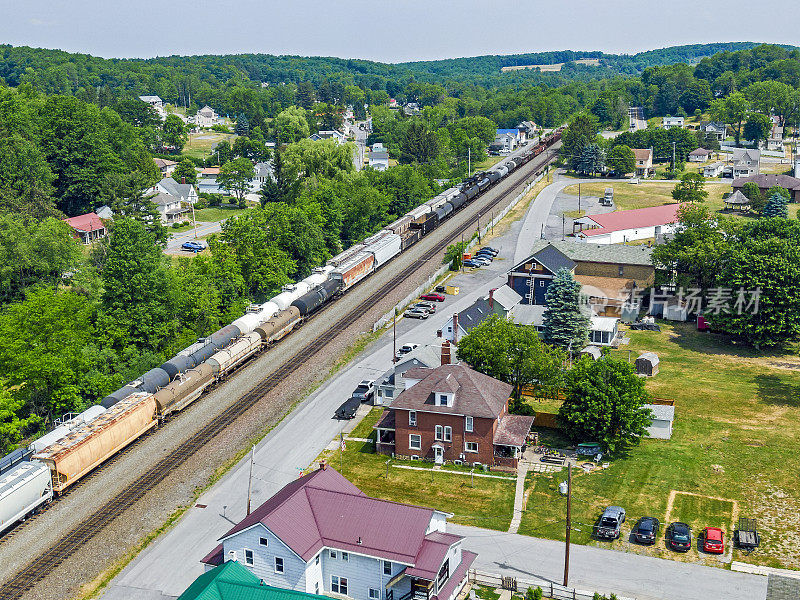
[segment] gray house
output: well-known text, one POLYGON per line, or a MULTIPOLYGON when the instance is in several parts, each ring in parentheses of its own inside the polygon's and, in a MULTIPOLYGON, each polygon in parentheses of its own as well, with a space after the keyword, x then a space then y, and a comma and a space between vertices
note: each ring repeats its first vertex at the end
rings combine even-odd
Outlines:
POLYGON ((179 183, 170 177, 166 177, 158 182, 153 189, 153 193, 163 193, 171 196, 181 202, 193 204, 198 200, 198 193, 193 185, 184 183, 179 183))
POLYGON ((643 406, 651 410, 652 416, 651 424, 647 429, 647 437, 657 439, 670 439, 672 434, 672 430, 674 418, 675 407, 671 405, 647 404, 643 406))
POLYGON ((202 560, 208 570, 227 561, 238 561, 267 585, 309 593, 351 598, 355 600, 397 600, 409 596, 417 600, 454 600, 467 581, 468 570, 477 555, 461 549, 462 537, 446 533, 447 519, 453 515, 432 509, 386 501, 367 496, 335 470, 322 462, 319 469, 288 484, 224 535, 216 548, 202 560))
POLYGON ((390 406, 392 402, 405 388, 404 373, 410 369, 416 367, 436 368, 444 364, 454 364, 458 362, 455 357, 455 348, 436 344, 420 346, 398 361, 395 365, 376 380, 376 391, 373 397, 374 405, 390 406))
POLYGON ((506 284, 498 288, 491 290, 487 297, 478 299, 470 306, 459 313, 453 315, 444 325, 441 331, 441 337, 456 344, 474 327, 482 322, 492 314, 496 314, 506 319, 512 310, 523 298, 506 284))
POLYGON ((727 136, 727 129, 724 123, 709 121, 701 121, 700 130, 707 135, 713 135, 720 142, 724 140, 727 136))

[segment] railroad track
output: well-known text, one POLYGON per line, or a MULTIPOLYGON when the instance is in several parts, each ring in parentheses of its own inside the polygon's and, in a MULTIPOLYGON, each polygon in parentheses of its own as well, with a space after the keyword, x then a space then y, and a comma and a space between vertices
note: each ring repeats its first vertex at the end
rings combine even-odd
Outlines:
MULTIPOLYGON (((27 591, 93 538, 99 532, 118 517, 145 494, 253 406, 296 368, 317 354, 330 342, 360 318, 365 311, 374 305, 375 297, 369 297, 353 307, 348 313, 283 363, 280 367, 216 417, 210 424, 194 434, 171 453, 157 463, 102 506, 92 515, 65 534, 63 538, 44 552, 4 583, 0 591, 0 600, 18 600, 27 591)), ((470 220, 460 226, 450 235, 438 241, 426 252, 397 274, 383 287, 387 290, 394 289, 448 246, 450 242, 473 228, 474 223, 470 220)), ((482 211, 493 208, 511 195, 526 178, 520 176, 517 181, 488 204, 482 211)), ((530 161, 533 173, 548 163, 551 152, 546 152, 530 161)))

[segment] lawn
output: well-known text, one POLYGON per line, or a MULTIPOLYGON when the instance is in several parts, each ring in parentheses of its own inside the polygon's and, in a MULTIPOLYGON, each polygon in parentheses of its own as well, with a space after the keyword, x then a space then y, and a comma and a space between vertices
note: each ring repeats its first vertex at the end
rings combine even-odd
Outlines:
MULTIPOLYGON (((581 196, 602 197, 606 187, 612 187, 614 191, 614 201, 618 210, 625 210, 657 206, 675 202, 671 194, 676 182, 649 182, 643 181, 638 184, 631 184, 624 180, 616 182, 585 183, 580 185, 581 196)), ((731 192, 731 186, 727 183, 717 183, 707 182, 705 188, 710 193, 705 204, 711 210, 720 210, 724 207, 723 194, 731 192)), ((564 193, 578 196, 578 185, 572 185, 564 189, 564 193)))
POLYGON ((217 207, 211 207, 203 209, 195 210, 195 217, 198 222, 217 222, 244 213, 247 209, 240 209, 235 205, 224 205, 217 207))
MULTIPOLYGON (((572 537, 573 541, 674 558, 680 556, 664 549, 663 538, 652 548, 645 549, 629 543, 626 534, 613 544, 590 540, 592 527, 606 505, 618 504, 626 508, 628 517, 623 531, 628 532, 640 516, 654 516, 665 521, 671 491, 703 495, 700 499, 676 493, 670 518, 689 518, 697 533, 705 526, 726 524, 729 536, 731 504, 713 498, 736 500, 740 515, 757 518, 762 536, 762 547, 748 558, 736 550, 734 560, 800 569, 800 491, 795 446, 800 436, 800 361, 795 354, 761 353, 732 343, 721 335, 699 333, 691 324, 661 324, 662 332, 630 331, 631 344, 617 354, 623 358, 648 350, 660 356, 660 374, 647 381, 647 388, 654 396, 676 400, 676 417, 671 441, 645 440, 626 457, 612 461, 610 468, 589 474, 573 472, 573 518, 578 529, 572 537)), ((528 475, 529 498, 519 533, 563 540, 565 499, 557 493, 557 484, 567 476, 565 472, 552 476, 533 474, 528 475)))
POLYGON ((507 157, 500 155, 489 155, 486 159, 478 162, 473 161, 471 167, 473 173, 481 171, 485 171, 504 159, 507 157))
POLYGON ((206 158, 211 155, 212 151, 216 144, 224 140, 228 140, 231 144, 237 135, 234 134, 224 133, 208 130, 203 130, 198 133, 190 134, 187 142, 183 150, 183 154, 189 156, 196 158, 206 158))
POLYGON ((366 438, 375 439, 375 431, 373 427, 379 420, 383 412, 383 407, 373 407, 368 414, 362 420, 348 435, 348 437, 359 438, 366 438))
POLYGON ((322 454, 330 464, 368 495, 389 500, 434 508, 454 514, 453 522, 506 531, 510 523, 513 511, 515 484, 515 478, 494 479, 475 476, 473 488, 470 477, 449 472, 430 469, 423 471, 393 468, 392 464, 424 467, 423 463, 391 459, 387 456, 375 454, 372 443, 347 441, 345 451, 329 450, 322 454), (387 461, 390 462, 387 479, 387 461))

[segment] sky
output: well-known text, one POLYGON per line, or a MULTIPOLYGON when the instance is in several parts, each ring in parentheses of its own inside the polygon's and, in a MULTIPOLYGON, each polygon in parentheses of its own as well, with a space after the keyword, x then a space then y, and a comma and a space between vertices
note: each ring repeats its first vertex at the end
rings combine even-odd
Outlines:
POLYGON ((176 54, 212 54, 255 53, 334 56, 392 62, 569 49, 629 53, 675 45, 724 41, 750 41, 799 44, 800 3, 795 0, 771 0, 763 5, 749 0, 673 0, 669 2, 650 0, 414 0, 177 0, 0 0, 0 44, 54 48, 108 57, 149 57, 176 54))

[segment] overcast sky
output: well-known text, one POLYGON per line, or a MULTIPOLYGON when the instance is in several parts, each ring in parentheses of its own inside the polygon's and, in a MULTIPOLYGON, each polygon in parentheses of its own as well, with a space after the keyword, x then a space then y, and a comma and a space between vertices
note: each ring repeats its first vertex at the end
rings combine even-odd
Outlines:
POLYGON ((762 3, 745 0, 567 0, 413 0, 192 0, 0 0, 0 43, 62 49, 109 57, 148 57, 175 54, 204 54, 255 53, 315 55, 363 58, 388 62, 568 49, 628 53, 674 45, 722 41, 758 41, 795 44, 799 42, 800 3, 796 0, 772 0, 762 3))

